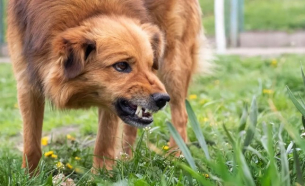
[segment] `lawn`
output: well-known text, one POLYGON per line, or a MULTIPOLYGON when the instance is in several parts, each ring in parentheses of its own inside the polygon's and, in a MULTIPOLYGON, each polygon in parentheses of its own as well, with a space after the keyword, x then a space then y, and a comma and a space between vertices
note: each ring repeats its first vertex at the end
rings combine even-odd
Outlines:
MULTIPOLYGON (((305 8, 305 0, 244 0, 244 31, 281 31, 292 32, 305 29, 305 14, 303 13, 305 8)), ((210 0, 200 0, 201 6, 203 13, 203 24, 208 35, 214 35, 215 31, 215 27, 214 8, 214 1, 210 0)), ((226 3, 226 12, 227 20, 226 25, 228 28, 229 24, 230 5, 229 1, 225 1, 226 3)))
MULTIPOLYGON (((50 154, 41 161, 39 176, 31 179, 20 169, 21 161, 21 154, 17 148, 20 144, 21 121, 16 98, 16 89, 10 64, 0 64, 0 185, 51 185, 52 176, 62 173, 75 181, 78 185, 198 185, 295 185, 296 181, 302 185, 305 178, 305 140, 299 136, 305 131, 302 125, 301 116, 289 98, 286 85, 290 88, 295 95, 305 96, 300 68, 305 59, 305 55, 286 55, 275 58, 256 57, 248 58, 232 56, 219 56, 216 61, 217 67, 213 76, 206 77, 196 76, 191 86, 188 99, 196 115, 205 140, 198 140, 198 130, 193 131, 192 125, 188 125, 189 142, 187 144, 192 156, 185 155, 178 158, 164 155, 167 151, 167 144, 170 134, 167 122, 171 120, 168 108, 156 114, 154 125, 150 128, 140 130, 137 146, 134 157, 130 160, 126 161, 117 160, 117 164, 112 171, 101 170, 99 175, 91 175, 93 139, 97 128, 97 118, 96 109, 60 112, 53 110, 47 105, 44 123, 45 136, 49 134, 52 128, 57 128, 52 133, 55 137, 63 126, 72 125, 79 130, 72 133, 63 133, 54 139, 48 139, 48 144, 43 147, 43 151, 50 154), (207 157, 199 145, 206 141, 211 161, 207 157), (195 171, 189 167, 189 158, 195 162, 195 171)), ((125 159, 126 155, 122 154, 120 159, 125 159)))

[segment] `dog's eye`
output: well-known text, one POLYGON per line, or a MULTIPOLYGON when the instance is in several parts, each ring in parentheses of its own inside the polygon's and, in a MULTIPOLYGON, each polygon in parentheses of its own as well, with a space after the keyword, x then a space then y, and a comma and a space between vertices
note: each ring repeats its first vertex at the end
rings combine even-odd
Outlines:
POLYGON ((127 73, 131 72, 131 68, 127 62, 117 62, 119 63, 115 63, 113 66, 117 71, 127 73))

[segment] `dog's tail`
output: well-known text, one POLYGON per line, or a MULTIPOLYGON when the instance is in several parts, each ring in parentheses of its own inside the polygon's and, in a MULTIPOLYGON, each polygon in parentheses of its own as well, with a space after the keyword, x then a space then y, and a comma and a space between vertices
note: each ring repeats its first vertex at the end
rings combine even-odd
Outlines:
POLYGON ((206 38, 204 29, 202 23, 203 14, 198 1, 196 1, 197 3, 197 9, 199 17, 198 18, 198 22, 199 28, 197 34, 197 52, 196 50, 197 58, 194 60, 195 64, 195 68, 193 68, 193 72, 194 72, 201 75, 212 75, 215 68, 215 66, 213 62, 215 59, 214 51, 209 43, 208 39, 206 38))
POLYGON ((197 53, 197 65, 195 69, 194 68, 195 73, 202 75, 209 75, 213 74, 213 73, 215 66, 214 62, 215 58, 214 52, 209 42, 204 33, 203 27, 198 36, 198 43, 199 45, 197 53))

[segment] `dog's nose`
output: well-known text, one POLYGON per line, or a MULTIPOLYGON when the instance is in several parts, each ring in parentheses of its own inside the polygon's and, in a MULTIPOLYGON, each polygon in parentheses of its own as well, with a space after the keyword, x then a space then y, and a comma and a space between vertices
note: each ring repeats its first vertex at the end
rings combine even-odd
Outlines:
POLYGON ((152 97, 155 102, 157 107, 160 109, 164 107, 169 100, 170 102, 170 96, 168 94, 156 93, 152 95, 152 97))

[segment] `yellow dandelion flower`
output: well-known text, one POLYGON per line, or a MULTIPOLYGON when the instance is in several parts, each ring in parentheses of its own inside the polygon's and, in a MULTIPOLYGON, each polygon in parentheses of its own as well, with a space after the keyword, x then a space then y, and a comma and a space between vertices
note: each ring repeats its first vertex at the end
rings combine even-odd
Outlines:
POLYGON ((19 109, 19 107, 18 103, 15 103, 14 106, 14 108, 19 109))
POLYGON ((75 160, 81 160, 81 158, 79 157, 75 157, 75 160))
POLYGON ((48 143, 49 137, 43 137, 41 140, 41 144, 44 146, 48 145, 48 143))
POLYGON ((73 166, 69 163, 66 164, 66 165, 69 169, 73 169, 73 166))
POLYGON ((203 175, 207 178, 209 178, 209 174, 205 174, 203 175))
POLYGON ((201 99, 199 103, 203 105, 204 104, 208 102, 208 100, 206 99, 202 99, 202 101, 201 99))
POLYGON ((72 135, 68 134, 66 135, 68 136, 66 136, 68 140, 75 141, 75 139, 72 135))
POLYGON ((197 99, 197 95, 193 94, 191 94, 190 96, 189 94, 189 99, 192 100, 193 100, 197 99))
POLYGON ((84 170, 81 168, 77 167, 73 170, 77 173, 82 174, 84 173, 84 170))
POLYGON ((52 154, 51 157, 55 159, 59 158, 58 157, 58 155, 52 154))
POLYGON ((206 117, 204 117, 203 120, 205 122, 209 121, 210 120, 206 117))
POLYGON ((47 157, 51 156, 55 153, 53 151, 49 151, 44 154, 46 158, 47 157))
POLYGON ((166 145, 161 148, 164 150, 168 150, 169 148, 170 147, 166 145))
POLYGON ((56 167, 59 169, 65 168, 64 167, 63 163, 59 161, 58 163, 57 161, 56 167))
POLYGON ((274 91, 270 89, 263 89, 263 94, 269 94, 269 95, 274 93, 274 91))
POLYGON ((277 60, 276 59, 272 59, 271 62, 271 66, 273 67, 277 67, 277 60))

